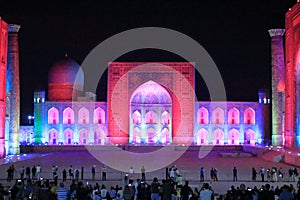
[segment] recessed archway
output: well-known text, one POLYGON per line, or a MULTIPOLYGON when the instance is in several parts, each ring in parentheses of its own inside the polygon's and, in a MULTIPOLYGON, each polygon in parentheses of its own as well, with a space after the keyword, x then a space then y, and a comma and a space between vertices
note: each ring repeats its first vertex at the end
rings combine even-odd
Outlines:
POLYGON ((170 95, 168 91, 162 86, 154 81, 150 80, 139 86, 132 94, 130 100, 130 109, 129 122, 130 126, 129 135, 129 143, 168 143, 172 141, 172 100, 170 95))

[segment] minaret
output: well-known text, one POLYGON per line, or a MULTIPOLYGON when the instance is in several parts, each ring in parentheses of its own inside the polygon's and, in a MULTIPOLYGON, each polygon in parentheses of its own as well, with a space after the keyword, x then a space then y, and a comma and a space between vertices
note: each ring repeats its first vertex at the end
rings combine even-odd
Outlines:
POLYGON ((20 28, 20 25, 13 24, 9 24, 8 32, 9 30, 8 39, 8 53, 7 58, 8 62, 7 69, 7 92, 10 92, 10 111, 9 116, 10 114, 9 131, 9 151, 8 149, 9 154, 19 154, 19 136, 20 114, 20 90, 19 67, 19 53, 18 36, 18 32, 20 28))
POLYGON ((285 64, 284 53, 283 36, 286 29, 270 29, 269 33, 272 39, 271 45, 272 55, 272 141, 273 145, 284 145, 284 124, 285 102, 285 64))

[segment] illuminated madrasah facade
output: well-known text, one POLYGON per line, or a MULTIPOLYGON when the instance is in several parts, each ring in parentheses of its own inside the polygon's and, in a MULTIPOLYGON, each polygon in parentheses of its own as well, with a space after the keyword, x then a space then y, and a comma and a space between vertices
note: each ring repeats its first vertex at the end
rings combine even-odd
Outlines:
POLYGON ((300 93, 298 75, 300 40, 300 15, 300 4, 298 3, 286 13, 286 29, 275 29, 269 30, 272 52, 272 100, 263 92, 258 92, 258 102, 233 102, 195 101, 195 63, 189 62, 147 63, 123 62, 114 62, 108 63, 107 102, 97 102, 94 94, 80 91, 84 83, 82 71, 79 65, 69 57, 65 57, 52 66, 49 73, 47 96, 45 90, 35 91, 34 96, 34 128, 19 126, 20 113, 18 33, 20 26, 16 25, 9 25, 1 19, 0 50, 1 61, 0 66, 0 151, 2 157, 6 154, 19 154, 19 144, 64 145, 105 145, 109 143, 118 144, 159 145, 173 144, 184 145, 231 145, 248 144, 252 145, 264 143, 270 139, 274 145, 282 145, 288 147, 300 147, 300 110, 300 93), (270 102, 272 102, 272 119, 268 117, 270 102), (81 78, 77 79, 78 71, 81 78), (268 125, 270 119, 271 131, 268 125))

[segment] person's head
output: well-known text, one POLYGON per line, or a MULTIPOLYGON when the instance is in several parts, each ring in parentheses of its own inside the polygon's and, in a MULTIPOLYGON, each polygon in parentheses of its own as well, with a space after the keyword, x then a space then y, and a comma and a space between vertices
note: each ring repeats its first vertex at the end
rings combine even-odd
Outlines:
POLYGON ((185 181, 185 185, 188 185, 189 183, 189 181, 185 181))
POLYGON ((246 188, 245 184, 240 184, 240 190, 244 191, 246 188))
POLYGON ((102 184, 101 189, 105 189, 106 188, 104 184, 102 184))
POLYGON ((209 184, 208 183, 204 183, 203 188, 205 189, 209 189, 209 184))
POLYGON ((64 183, 63 185, 62 181, 59 185, 59 187, 64 187, 64 183))
POLYGON ((158 181, 157 177, 154 177, 153 180, 153 182, 158 182, 158 181))
POLYGON ((266 184, 265 187, 266 190, 269 190, 270 188, 270 184, 266 184))

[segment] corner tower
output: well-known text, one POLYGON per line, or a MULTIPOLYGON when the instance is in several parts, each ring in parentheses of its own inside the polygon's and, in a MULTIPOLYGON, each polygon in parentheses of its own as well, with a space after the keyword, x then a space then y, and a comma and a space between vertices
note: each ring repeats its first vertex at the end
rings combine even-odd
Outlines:
POLYGON ((270 29, 269 33, 272 39, 271 45, 272 55, 272 144, 277 146, 278 145, 283 145, 284 140, 283 136, 284 131, 284 127, 285 97, 285 71, 284 52, 283 37, 285 30, 283 29, 270 29))

